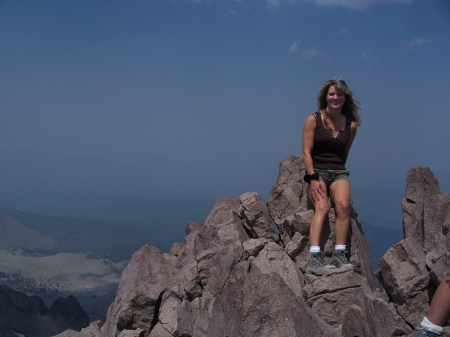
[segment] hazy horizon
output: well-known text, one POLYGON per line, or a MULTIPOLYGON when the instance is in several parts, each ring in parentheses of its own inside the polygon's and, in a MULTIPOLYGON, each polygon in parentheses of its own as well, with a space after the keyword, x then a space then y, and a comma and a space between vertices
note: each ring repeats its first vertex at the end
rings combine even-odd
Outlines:
MULTIPOLYGON (((301 153, 301 135, 304 119, 316 109, 316 97, 322 82, 334 77, 343 77, 363 105, 362 120, 347 164, 357 204, 369 218, 368 207, 383 196, 364 195, 364 190, 392 188, 398 200, 408 170, 415 165, 428 166, 444 183, 440 190, 449 193, 450 157, 445 155, 450 118, 446 104, 447 90, 446 74, 450 73, 447 57, 450 50, 450 2, 442 0, 425 2, 413 0, 269 0, 265 1, 159 0, 148 2, 63 2, 52 0, 43 2, 7 0, 0 2, 0 71, 3 79, 0 83, 2 107, 0 113, 0 206, 49 215, 92 217, 109 216, 139 222, 138 208, 143 209, 154 200, 179 200, 177 215, 170 208, 162 213, 180 220, 192 215, 198 221, 207 216, 209 204, 224 196, 237 196, 248 191, 258 192, 265 202, 278 174, 278 163, 289 155, 301 153), (181 210, 187 199, 195 206, 181 210)), ((391 211, 401 217, 400 200, 391 211)))

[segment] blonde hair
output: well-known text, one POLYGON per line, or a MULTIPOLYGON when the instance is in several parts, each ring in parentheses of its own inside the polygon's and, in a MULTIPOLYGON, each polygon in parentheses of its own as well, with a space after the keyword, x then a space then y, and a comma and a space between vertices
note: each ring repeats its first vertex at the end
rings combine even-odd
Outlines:
POLYGON ((342 114, 346 116, 350 121, 354 121, 357 125, 361 125, 360 112, 362 108, 361 104, 357 100, 353 98, 353 93, 344 81, 340 79, 333 79, 323 83, 323 86, 319 93, 317 97, 318 102, 318 106, 319 112, 323 113, 327 107, 327 103, 326 98, 330 87, 333 86, 338 90, 342 92, 345 96, 346 100, 342 108, 342 114))

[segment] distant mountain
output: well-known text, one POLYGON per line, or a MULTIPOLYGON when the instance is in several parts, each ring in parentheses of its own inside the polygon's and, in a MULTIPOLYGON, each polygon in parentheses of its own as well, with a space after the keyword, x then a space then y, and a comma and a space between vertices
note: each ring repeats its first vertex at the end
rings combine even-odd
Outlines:
MULTIPOLYGON (((193 218, 200 219, 208 215, 213 203, 209 200, 181 200, 156 200, 152 203, 147 205, 137 203, 126 205, 111 211, 110 216, 121 220, 127 218, 141 225, 136 225, 125 222, 102 221, 98 220, 63 217, 48 216, 22 212, 11 208, 0 208, 0 242, 0 249, 7 247, 24 247, 31 250, 42 248, 50 250, 54 253, 89 253, 94 257, 111 259, 115 262, 130 259, 132 254, 146 243, 150 243, 164 252, 168 252, 172 244, 183 240, 185 233, 184 228, 187 221, 193 218), (147 228, 143 225, 148 222, 147 228)), ((362 223, 362 228, 369 242, 374 269, 383 255, 392 245, 403 239, 401 209, 400 201, 402 196, 397 189, 396 193, 386 194, 382 187, 378 190, 373 188, 361 189, 356 189, 357 210, 362 223), (398 200, 395 204, 392 199, 398 200)))
POLYGON ((0 336, 50 337, 70 329, 78 331, 89 325, 89 317, 80 305, 79 301, 75 297, 71 295, 64 299, 61 297, 55 300, 49 309, 47 308, 41 298, 37 296, 30 297, 7 286, 0 285, 0 336))
POLYGON ((48 216, 22 212, 11 208, 0 208, 0 231, 2 235, 0 239, 0 248, 20 248, 26 250, 31 255, 35 253, 43 254, 70 253, 82 253, 97 258, 105 258, 116 262, 130 259, 132 254, 145 244, 154 241, 156 234, 154 230, 126 223, 102 221, 98 220, 63 217, 48 216))
POLYGON ((6 214, 0 209, 0 249, 9 249, 17 247, 23 248, 24 247, 31 250, 42 250, 47 251, 55 249, 56 243, 53 237, 45 235, 24 225, 6 214))
MULTIPOLYGON (((145 234, 149 242, 163 252, 169 252, 173 243, 183 241, 185 234, 185 226, 191 220, 200 223, 207 216, 215 201, 210 199, 186 198, 151 198, 101 197, 97 198, 91 197, 75 198, 65 197, 55 198, 13 197, 0 197, 0 205, 3 205, 6 213, 14 217, 14 212, 10 209, 20 210, 19 213, 42 214, 52 215, 52 223, 56 218, 59 223, 67 223, 63 219, 82 219, 86 223, 85 219, 97 219, 103 221, 92 221, 90 225, 97 227, 93 222, 107 224, 106 227, 113 223, 127 227, 130 235, 135 234, 142 236, 140 229, 144 228, 150 235, 145 234)), ((75 221, 69 220, 70 224, 75 221)), ((25 218, 21 217, 20 222, 25 218)))

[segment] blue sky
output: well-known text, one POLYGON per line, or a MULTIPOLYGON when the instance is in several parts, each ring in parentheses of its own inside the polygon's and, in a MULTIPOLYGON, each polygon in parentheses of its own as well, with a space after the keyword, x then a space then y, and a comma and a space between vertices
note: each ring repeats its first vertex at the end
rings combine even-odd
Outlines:
POLYGON ((150 198, 188 197, 213 199, 253 191, 260 193, 265 201, 277 177, 279 162, 289 154, 301 154, 301 135, 304 119, 316 109, 316 97, 322 82, 334 77, 343 77, 363 105, 362 120, 347 164, 354 188, 380 185, 388 179, 404 180, 408 169, 415 165, 429 166, 434 172, 449 172, 448 135, 450 122, 448 97, 450 66, 450 3, 446 0, 249 0, 53 1, 2 0, 0 4, 0 164, 0 203, 20 208, 20 196, 38 199, 71 197, 98 200, 109 197, 150 198))

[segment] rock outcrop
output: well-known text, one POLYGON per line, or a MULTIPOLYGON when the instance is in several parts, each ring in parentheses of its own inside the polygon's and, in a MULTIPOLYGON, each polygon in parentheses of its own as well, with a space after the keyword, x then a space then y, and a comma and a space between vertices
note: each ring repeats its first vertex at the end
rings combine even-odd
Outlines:
MULTIPOLYGON (((405 194, 402 200, 403 226, 404 240, 390 248, 379 263, 376 274, 386 292, 397 311, 406 322, 413 326, 419 325, 424 315, 428 310, 431 297, 442 279, 450 268, 450 236, 449 232, 450 224, 450 194, 441 194, 438 182, 436 178, 428 167, 417 166, 410 169, 407 175, 407 185, 405 194)), ((450 328, 445 329, 446 336, 450 336, 450 328)))
MULTIPOLYGON (((305 274, 309 244, 309 224, 314 213, 306 198, 306 186, 302 178, 305 172, 302 157, 290 156, 281 163, 277 182, 273 187, 266 207, 257 193, 246 193, 237 198, 224 198, 217 201, 207 218, 201 224, 187 223, 185 242, 174 244, 169 254, 163 254, 148 244, 134 254, 130 263, 123 272, 115 302, 110 306, 105 324, 95 322, 77 334, 60 336, 94 337, 184 337, 317 336, 374 337, 407 336, 426 312, 430 291, 436 286, 449 260, 448 248, 449 198, 440 194, 431 174, 423 178, 414 173, 408 173, 408 187, 403 203, 405 218, 405 239, 387 252, 376 271, 383 288, 377 288, 370 258, 370 250, 360 225, 356 208, 352 202, 350 231, 347 244, 350 260, 355 268, 348 267, 332 270, 320 277, 305 274)), ((331 257, 334 246, 334 211, 332 207, 323 233, 322 244, 327 258, 331 257)))

